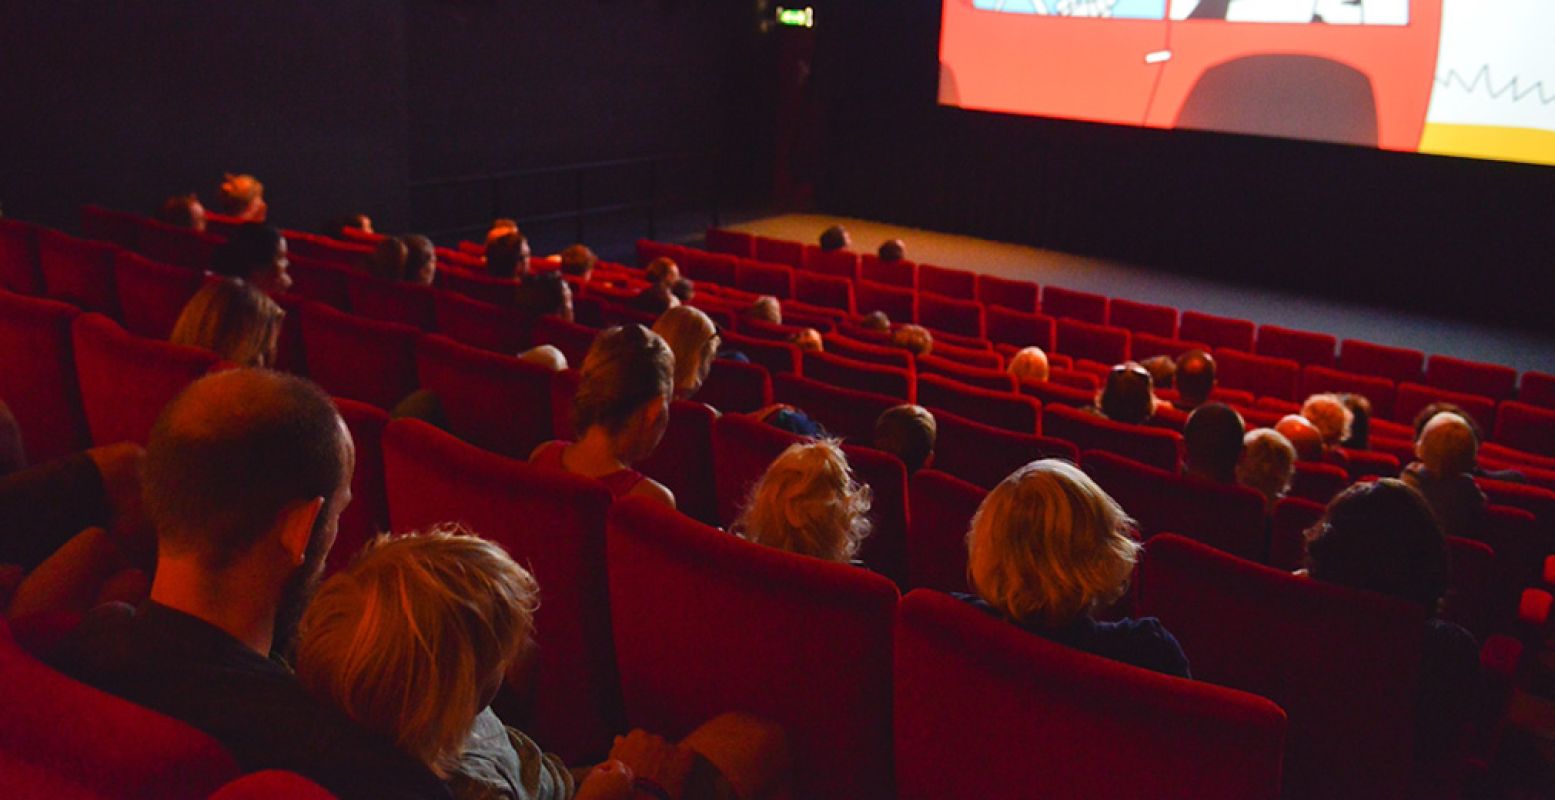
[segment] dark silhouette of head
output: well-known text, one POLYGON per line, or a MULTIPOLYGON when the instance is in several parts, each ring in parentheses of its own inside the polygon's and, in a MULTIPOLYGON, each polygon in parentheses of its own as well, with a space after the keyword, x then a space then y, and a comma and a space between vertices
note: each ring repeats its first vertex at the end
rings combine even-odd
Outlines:
POLYGON ((828 252, 846 249, 851 243, 850 237, 846 229, 840 225, 835 225, 822 232, 819 238, 820 249, 828 252))
POLYGON ((560 268, 563 274, 588 280, 598 261, 597 257, 591 249, 581 244, 575 244, 563 250, 560 256, 560 268))
POLYGON ((1236 482, 1236 467, 1242 455, 1245 424, 1240 414, 1229 406, 1219 403, 1205 403, 1191 413, 1184 428, 1185 464, 1187 473, 1221 483, 1232 484, 1236 482))
POLYGON ((244 279, 266 292, 283 292, 290 288, 292 282, 289 274, 286 242, 278 229, 259 223, 247 223, 238 227, 214 253, 211 260, 211 271, 219 275, 244 279))
POLYGON ((1202 350, 1194 349, 1182 354, 1176 361, 1175 382, 1184 408, 1191 408, 1206 402, 1215 385, 1215 362, 1210 354, 1202 350))
POLYGON ((1099 398, 1098 406, 1104 416, 1114 421, 1138 425, 1148 420, 1154 413, 1154 401, 1151 378, 1148 372, 1136 362, 1131 361, 1113 367, 1109 373, 1099 398))
POLYGON ((1400 480, 1384 478, 1374 482, 1354 484, 1332 500, 1322 520, 1307 532, 1307 568, 1312 578, 1355 588, 1377 592, 1412 602, 1434 614, 1447 588, 1448 574, 1445 540, 1428 504, 1419 493, 1400 480))
POLYGON ((882 413, 875 423, 873 445, 876 449, 895 455, 903 462, 909 475, 928 465, 932 458, 937 436, 937 421, 928 410, 919 405, 904 404, 889 409, 882 413))
POLYGON ((901 261, 905 259, 905 243, 900 239, 891 239, 881 244, 878 249, 877 254, 880 261, 887 263, 891 263, 901 261))
POLYGON ((203 232, 206 227, 206 211, 194 193, 169 197, 158 210, 157 219, 162 222, 176 227, 203 232))
POLYGON ((520 278, 528 274, 531 253, 529 244, 522 233, 515 229, 497 237, 486 246, 487 273, 492 277, 501 278, 520 278))

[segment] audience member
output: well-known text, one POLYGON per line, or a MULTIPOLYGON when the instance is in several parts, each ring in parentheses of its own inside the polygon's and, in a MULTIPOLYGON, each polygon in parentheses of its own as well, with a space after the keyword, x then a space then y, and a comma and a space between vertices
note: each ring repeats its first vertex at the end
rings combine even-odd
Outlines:
POLYGON ((879 246, 877 253, 879 260, 883 263, 892 263, 905 260, 905 243, 900 239, 892 239, 884 242, 879 246))
POLYGON ((290 289, 292 280, 288 272, 287 244, 279 229, 257 223, 248 223, 238 227, 223 244, 216 248, 211 258, 211 271, 218 275, 244 279, 266 293, 281 293, 290 289))
POLYGON ((670 292, 681 305, 689 304, 695 297, 695 283, 689 279, 683 277, 676 280, 670 287, 670 292))
POLYGON ((1294 474, 1294 466, 1297 459, 1296 449, 1284 435, 1272 428, 1259 428, 1246 433, 1243 439, 1243 451, 1236 468, 1236 482, 1260 492, 1265 497, 1267 510, 1272 511, 1273 507, 1290 489, 1294 474))
POLYGON ((815 328, 807 327, 792 335, 790 342, 796 345, 800 350, 808 352, 822 352, 824 348, 824 339, 821 333, 815 328))
POLYGON ((408 234, 399 238, 407 247, 407 256, 404 267, 402 280, 422 286, 432 286, 435 279, 437 264, 436 248, 429 238, 420 234, 408 234))
POLYGON ((527 239, 515 228, 487 242, 485 255, 487 273, 490 277, 512 279, 525 277, 529 272, 531 252, 527 239))
POLYGON ((674 399, 689 399, 699 390, 710 371, 721 342, 716 326, 706 314, 698 308, 682 305, 665 311, 653 325, 653 331, 661 336, 674 355, 674 399))
POLYGON ((202 232, 206 230, 206 211, 195 194, 170 196, 160 207, 155 217, 159 221, 177 227, 202 232))
POLYGON ((776 325, 782 325, 782 314, 780 302, 776 297, 769 295, 761 295, 742 312, 742 316, 746 319, 758 321, 776 325))
POLYGON ((1428 614, 1415 714, 1417 759, 1427 764, 1453 752, 1465 727, 1474 718, 1482 690, 1477 643, 1469 631, 1436 617, 1448 585, 1448 559, 1443 535, 1422 496, 1397 479, 1352 485, 1331 502, 1322 520, 1307 533, 1307 573, 1314 579, 1387 595, 1418 605, 1428 614))
POLYGON ((897 456, 904 464, 909 475, 931 464, 937 436, 937 421, 928 410, 919 405, 905 404, 888 409, 879 416, 874 427, 873 445, 875 449, 897 456))
POLYGON ((515 310, 529 319, 552 316, 571 322, 575 320, 572 294, 570 284, 555 271, 530 273, 526 276, 516 290, 515 310))
POLYGON ((1174 374, 1175 384, 1180 397, 1175 406, 1183 411, 1190 411, 1207 401, 1215 386, 1215 361, 1210 354, 1202 350, 1194 349, 1180 355, 1176 360, 1174 374))
POLYGON ((1340 445, 1340 443, 1350 437, 1353 414, 1345 404, 1341 396, 1333 393, 1322 393, 1309 396, 1301 407, 1301 415, 1309 420, 1318 430, 1322 437, 1324 450, 1329 450, 1340 445))
POLYGON ((674 356, 667 343, 655 332, 636 324, 609 328, 596 337, 582 365, 580 381, 573 403, 574 429, 580 433, 576 442, 556 440, 539 445, 531 455, 531 463, 601 480, 615 497, 644 495, 674 508, 675 498, 666 487, 631 468, 632 464, 648 457, 658 445, 669 422, 669 405, 674 389, 674 356))
POLYGON ((349 501, 355 448, 328 394, 303 379, 261 370, 238 369, 208 375, 189 386, 163 411, 150 436, 143 473, 145 506, 157 535, 156 569, 149 602, 141 607, 105 606, 90 616, 54 654, 56 666, 82 681, 195 726, 221 742, 244 772, 281 768, 302 774, 340 797, 445 797, 448 793, 434 774, 340 714, 311 698, 279 658, 289 652, 294 630, 334 541, 340 512, 349 501))
POLYGON ((1416 460, 1405 467, 1400 476, 1404 482, 1421 494, 1428 504, 1444 534, 1466 538, 1482 539, 1487 497, 1474 481, 1473 470, 1477 461, 1478 442, 1472 427, 1463 417, 1451 412, 1443 412, 1435 415, 1425 424, 1415 444, 1416 460))
POLYGON ((1351 414, 1350 436, 1340 442, 1341 446, 1348 449, 1365 450, 1369 449, 1369 437, 1372 408, 1370 401, 1363 395, 1356 393, 1343 393, 1338 396, 1351 414))
MULTIPOLYGON (((1419 440, 1427 423, 1440 413, 1452 413, 1463 419, 1469 426, 1473 433, 1476 442, 1483 442, 1485 438, 1483 429, 1469 412, 1460 406, 1447 402, 1434 402, 1421 409, 1412 421, 1416 441, 1419 440)), ((1476 447, 1476 461, 1471 473, 1477 477, 1517 483, 1528 483, 1528 478, 1524 473, 1516 469, 1495 470, 1487 469, 1478 463, 1476 447)))
POLYGON ((1274 429, 1285 437, 1295 450, 1298 461, 1309 462, 1320 462, 1324 461, 1323 438, 1321 432, 1306 418, 1298 414, 1290 414, 1280 419, 1274 429))
POLYGON ((366 213, 354 212, 343 216, 333 230, 324 231, 327 235, 334 236, 347 229, 355 230, 363 233, 370 234, 374 233, 372 220, 366 213))
POLYGON ((1139 362, 1152 377, 1153 386, 1156 390, 1173 388, 1175 384, 1176 361, 1167 355, 1156 355, 1139 362))
POLYGON ((987 495, 974 515, 968 535, 968 577, 975 596, 960 595, 982 610, 1046 639, 1111 659, 1176 676, 1189 677, 1188 661, 1174 637, 1154 618, 1099 622, 1092 616, 1124 595, 1141 547, 1132 535, 1133 521, 1114 500, 1074 465, 1053 458, 1027 464, 1010 475, 987 495))
POLYGON ((627 307, 634 310, 650 314, 656 317, 671 309, 682 305, 668 284, 654 283, 643 289, 627 303, 627 307))
POLYGON ((1217 403, 1206 403, 1195 409, 1189 416, 1183 432, 1185 451, 1184 471, 1188 475, 1223 484, 1237 484, 1237 468, 1242 455, 1245 425, 1241 415, 1228 405, 1217 403))
POLYGON ((891 329, 891 324, 887 315, 882 311, 875 310, 868 313, 861 317, 858 324, 865 330, 880 332, 889 332, 891 329))
POLYGON ((401 281, 405 275, 408 256, 408 248, 404 242, 394 237, 386 237, 379 241, 371 253, 366 256, 362 262, 366 272, 379 279, 389 281, 401 281))
POLYGON ((547 344, 541 344, 519 353, 517 357, 523 361, 541 366, 553 372, 560 372, 568 369, 568 363, 564 354, 555 346, 547 344))
POLYGON ((590 248, 581 244, 575 244, 564 249, 560 255, 560 269, 563 274, 579 278, 586 283, 589 279, 598 262, 598 258, 590 248))
POLYGON ((1018 380, 1024 382, 1046 382, 1049 377, 1049 361, 1047 355, 1040 347, 1032 346, 1027 346, 1016 352, 1011 358, 1008 365, 1008 372, 1018 380))
POLYGON ((911 353, 916 357, 929 356, 933 348, 933 336, 927 328, 914 324, 906 324, 895 330, 892 335, 892 344, 911 353))
POLYGON ((241 367, 268 367, 275 363, 278 342, 285 315, 284 310, 270 297, 245 281, 235 278, 208 281, 187 303, 176 321, 170 339, 171 343, 202 348, 214 352, 224 360, 241 367))
POLYGON ((649 283, 663 286, 667 288, 671 286, 680 279, 681 275, 679 268, 675 261, 667 257, 660 257, 652 260, 644 269, 644 279, 649 283))
POLYGON ((819 243, 821 250, 828 252, 848 249, 851 244, 851 239, 846 229, 840 225, 835 225, 826 229, 820 234, 819 243))
POLYGON ((264 186, 251 175, 227 173, 224 177, 224 182, 219 186, 217 195, 221 213, 228 216, 235 217, 242 222, 265 223, 267 215, 267 206, 263 198, 264 186))
POLYGON ((1150 375, 1138 363, 1130 361, 1113 367, 1110 371, 1097 399, 1097 408, 1102 416, 1114 421, 1131 424, 1145 424, 1153 415, 1155 405, 1150 375))
POLYGON ((836 562, 852 561, 872 527, 868 516, 872 497, 868 487, 858 484, 839 445, 831 439, 792 444, 770 466, 754 486, 731 530, 748 540, 777 549, 836 562))

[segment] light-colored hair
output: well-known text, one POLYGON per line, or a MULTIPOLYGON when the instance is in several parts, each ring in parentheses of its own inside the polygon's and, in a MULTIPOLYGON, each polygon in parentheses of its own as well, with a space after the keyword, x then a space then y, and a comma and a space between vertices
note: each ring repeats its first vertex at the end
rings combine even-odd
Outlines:
POLYGON ((744 310, 743 314, 746 318, 775 324, 782 324, 781 304, 775 296, 767 295, 761 295, 744 310))
POLYGON ((674 354, 675 366, 674 384, 676 397, 684 398, 693 395, 705 377, 704 364, 715 356, 715 352, 709 350, 717 333, 716 327, 710 318, 699 308, 682 305, 666 310, 653 325, 653 331, 661 336, 674 354))
POLYGON ((297 677, 312 695, 338 708, 364 728, 393 741, 398 748, 444 778, 458 762, 472 723, 510 663, 521 651, 532 632, 539 591, 534 578, 499 546, 452 524, 417 534, 377 537, 342 571, 325 582, 304 615, 297 658, 297 677))
POLYGON ((1020 467, 986 496, 973 518, 967 538, 969 583, 982 599, 1006 617, 1018 622, 1036 621, 1047 627, 1060 627, 1123 595, 1141 546, 1131 536, 1135 523, 1120 506, 1086 475, 1069 462, 1045 458, 1020 467))
POLYGON ((900 327, 892 334, 892 343, 896 346, 907 350, 917 356, 928 356, 933 350, 933 336, 927 328, 913 324, 908 324, 900 327))
POLYGON ((1046 354, 1040 347, 1028 346, 1017 351, 1011 359, 1008 366, 1008 372, 1018 380, 1025 381, 1044 382, 1048 380, 1050 371, 1049 360, 1046 354))
POLYGON ((170 339, 171 343, 203 348, 213 352, 225 360, 243 367, 268 367, 274 362, 276 337, 286 314, 273 299, 246 281, 236 278, 225 278, 207 283, 187 302, 174 326, 170 339))
POLYGON ((1259 428, 1246 433, 1243 438, 1243 451, 1236 467, 1237 482, 1261 493, 1269 504, 1274 503, 1288 491, 1292 482, 1297 454, 1294 446, 1282 433, 1270 428, 1259 428))
POLYGON ((1455 413, 1445 412, 1436 414, 1425 425, 1416 444, 1416 454, 1429 472, 1439 477, 1443 477, 1472 472, 1477 462, 1478 442, 1471 425, 1462 417, 1455 413))
POLYGON ((1289 414, 1278 421, 1274 429, 1287 439, 1294 448, 1298 460, 1309 461, 1319 461, 1322 457, 1323 443, 1322 434, 1310 420, 1300 414, 1289 414))
POLYGON ((1346 406, 1342 397, 1332 393, 1314 394, 1306 399, 1301 409, 1301 415, 1309 420, 1321 433, 1325 446, 1333 446, 1349 438, 1354 417, 1352 411, 1346 406))
POLYGON ((542 344, 521 352, 516 356, 519 360, 540 366, 555 372, 560 372, 568 369, 568 364, 565 354, 553 345, 542 344))
POLYGON ((755 484, 734 527, 745 539, 782 550, 838 562, 851 560, 872 528, 868 516, 872 497, 869 487, 858 484, 838 443, 829 439, 791 445, 775 460, 755 484))

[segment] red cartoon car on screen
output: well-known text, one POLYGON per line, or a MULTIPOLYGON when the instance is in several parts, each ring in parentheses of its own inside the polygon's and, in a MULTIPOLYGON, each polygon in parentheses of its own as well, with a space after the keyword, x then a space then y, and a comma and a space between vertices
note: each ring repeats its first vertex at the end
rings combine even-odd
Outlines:
POLYGON ((1433 87, 1443 0, 944 0, 942 25, 940 101, 965 108, 1167 128, 1180 127, 1327 141, 1417 151, 1433 87))

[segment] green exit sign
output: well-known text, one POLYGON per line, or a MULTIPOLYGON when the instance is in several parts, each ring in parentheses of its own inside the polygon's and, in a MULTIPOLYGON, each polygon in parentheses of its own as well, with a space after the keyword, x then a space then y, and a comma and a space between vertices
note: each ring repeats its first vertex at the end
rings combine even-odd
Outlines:
POLYGON ((809 28, 814 28, 814 12, 812 7, 796 8, 777 7, 776 12, 776 17, 779 24, 789 26, 809 28))

